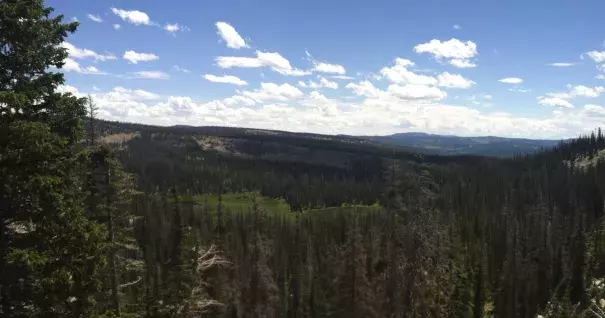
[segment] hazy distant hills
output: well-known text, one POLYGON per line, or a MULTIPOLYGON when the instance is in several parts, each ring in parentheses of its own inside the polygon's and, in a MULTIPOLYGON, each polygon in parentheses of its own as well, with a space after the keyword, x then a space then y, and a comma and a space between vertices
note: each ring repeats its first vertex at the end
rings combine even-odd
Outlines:
POLYGON ((507 138, 490 136, 482 137, 463 137, 447 135, 438 135, 414 132, 380 136, 325 135, 309 133, 298 133, 272 130, 228 127, 194 126, 178 125, 167 127, 158 127, 135 124, 100 121, 108 134, 133 133, 147 130, 156 131, 162 131, 193 136, 211 136, 236 140, 238 144, 244 144, 249 145, 256 142, 265 141, 265 145, 275 142, 280 145, 275 151, 279 152, 299 145, 311 149, 334 149, 344 146, 353 149, 374 152, 388 152, 395 148, 399 152, 411 154, 422 153, 428 155, 442 155, 446 156, 465 155, 500 157, 510 157, 516 154, 530 154, 544 149, 548 149, 558 144, 562 140, 545 140, 514 138, 507 138))
POLYGON ((562 140, 545 140, 497 137, 492 136, 478 137, 463 137, 444 135, 437 135, 412 132, 414 133, 401 133, 385 136, 373 136, 368 138, 374 141, 400 146, 421 149, 431 153, 446 155, 480 155, 487 156, 508 157, 517 154, 533 153, 545 148, 550 148, 558 144, 562 140))

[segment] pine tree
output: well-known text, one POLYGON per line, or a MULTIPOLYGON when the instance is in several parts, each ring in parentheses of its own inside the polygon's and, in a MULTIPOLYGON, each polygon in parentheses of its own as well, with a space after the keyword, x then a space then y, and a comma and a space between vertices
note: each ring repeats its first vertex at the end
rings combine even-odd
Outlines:
POLYGON ((53 67, 61 68, 67 55, 66 50, 60 47, 66 36, 76 30, 77 23, 63 24, 63 16, 51 17, 52 8, 45 8, 42 0, 6 0, 0 2, 0 101, 0 227, 0 314, 4 317, 83 317, 92 310, 93 296, 100 288, 100 271, 104 263, 105 234, 102 228, 85 216, 81 197, 78 193, 79 183, 78 173, 80 164, 72 148, 82 135, 82 119, 85 115, 85 100, 56 92, 56 87, 64 82, 62 74, 49 71, 53 67))

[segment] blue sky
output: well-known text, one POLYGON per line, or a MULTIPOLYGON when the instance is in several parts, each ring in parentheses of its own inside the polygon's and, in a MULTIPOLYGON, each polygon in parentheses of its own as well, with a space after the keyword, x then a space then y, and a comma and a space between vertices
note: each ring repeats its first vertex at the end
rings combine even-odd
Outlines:
POLYGON ((107 119, 163 125, 179 124, 237 126, 335 134, 385 134, 408 131, 464 135, 490 135, 547 138, 573 137, 605 125, 605 37, 600 32, 605 26, 600 14, 605 8, 605 3, 596 1, 461 1, 149 1, 121 0, 113 1, 50 0, 46 3, 67 18, 80 21, 80 29, 63 44, 71 53, 63 69, 68 80, 61 90, 79 95, 91 95, 100 108, 99 116, 107 119))

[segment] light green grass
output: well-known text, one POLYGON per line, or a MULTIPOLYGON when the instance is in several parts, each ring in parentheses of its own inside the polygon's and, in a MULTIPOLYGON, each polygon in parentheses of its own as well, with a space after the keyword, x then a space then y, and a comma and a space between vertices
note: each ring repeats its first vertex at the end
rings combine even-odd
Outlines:
MULTIPOLYGON (((252 212, 254 209, 254 200, 256 200, 259 210, 264 212, 266 215, 279 216, 294 217, 297 213, 292 211, 291 207, 284 199, 272 198, 263 196, 256 192, 246 192, 242 193, 228 193, 222 195, 222 201, 223 211, 227 213, 252 212)), ((370 213, 382 211, 382 208, 378 203, 370 206, 364 205, 344 205, 336 207, 328 207, 304 210, 302 215, 313 216, 326 215, 344 213, 370 213)), ((219 197, 217 194, 204 194, 191 197, 183 197, 182 199, 186 201, 193 200, 196 206, 200 207, 207 206, 210 211, 216 212, 218 207, 219 197)))

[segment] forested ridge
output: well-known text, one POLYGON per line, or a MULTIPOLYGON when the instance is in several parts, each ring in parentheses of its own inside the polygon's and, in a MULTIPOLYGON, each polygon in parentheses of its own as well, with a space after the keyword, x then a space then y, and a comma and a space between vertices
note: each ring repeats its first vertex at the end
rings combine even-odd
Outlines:
POLYGON ((0 243, 0 317, 601 317, 605 316, 605 236, 603 223, 605 187, 605 137, 600 129, 542 152, 506 159, 475 156, 440 156, 372 143, 363 138, 301 134, 241 128, 207 127, 158 127, 98 120, 94 100, 57 92, 64 79, 59 70, 68 54, 60 45, 78 26, 77 22, 66 23, 64 17, 45 7, 42 0, 0 0, 0 243))

